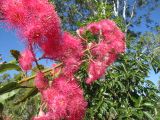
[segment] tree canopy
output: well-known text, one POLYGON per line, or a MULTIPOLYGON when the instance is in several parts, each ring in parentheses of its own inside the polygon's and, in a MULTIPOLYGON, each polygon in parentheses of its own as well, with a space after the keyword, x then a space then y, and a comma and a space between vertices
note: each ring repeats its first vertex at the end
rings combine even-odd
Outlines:
MULTIPOLYGON (((110 65, 106 70, 105 75, 91 85, 86 85, 84 80, 88 75, 87 70, 88 66, 88 62, 84 62, 78 70, 75 75, 81 87, 84 91, 84 95, 88 105, 84 120, 119 120, 123 119, 148 120, 160 119, 159 109, 160 111, 160 102, 159 91, 155 85, 150 80, 146 79, 149 75, 150 70, 153 69, 158 74, 160 70, 160 60, 159 56, 160 50, 159 24, 151 18, 151 13, 160 5, 158 0, 151 1, 149 0, 133 0, 129 1, 125 0, 121 1, 117 0, 52 0, 49 1, 56 5, 56 9, 61 19, 63 29, 70 32, 74 35, 76 35, 75 30, 85 26, 90 23, 99 21, 103 19, 110 19, 116 22, 119 28, 125 33, 126 49, 125 53, 120 54, 114 64, 110 65), (140 25, 144 23, 146 28, 143 32, 134 30, 135 26, 140 25), (139 12, 143 10, 143 13, 139 12)), ((33 81, 36 73, 40 68, 44 74, 45 73, 46 78, 50 80, 52 79, 52 69, 45 67, 45 65, 38 65, 33 68, 29 74, 29 76, 20 68, 18 59, 20 52, 16 50, 11 50, 11 54, 15 60, 0 64, 0 71, 1 75, 0 82, 0 103, 0 115, 2 119, 11 118, 14 120, 27 120, 36 115, 41 107, 40 99, 40 95, 37 88, 35 86, 33 81), (13 77, 5 73, 10 70, 15 70, 19 72, 13 76, 13 77)), ((96 36, 86 32, 84 36, 88 41, 92 42, 97 40, 96 36)), ((60 71, 56 73, 55 77, 59 75, 60 71)))

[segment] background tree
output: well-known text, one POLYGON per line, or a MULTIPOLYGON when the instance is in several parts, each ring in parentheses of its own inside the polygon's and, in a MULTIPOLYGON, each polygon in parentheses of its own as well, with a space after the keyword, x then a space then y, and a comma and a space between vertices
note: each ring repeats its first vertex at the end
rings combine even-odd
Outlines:
MULTIPOLYGON (((74 34, 73 30, 74 30, 89 23, 108 18, 114 20, 119 26, 126 34, 127 49, 125 54, 120 55, 119 58, 114 65, 111 66, 107 69, 105 77, 96 82, 90 87, 86 85, 82 82, 87 75, 86 71, 87 63, 84 63, 81 69, 77 72, 76 76, 80 77, 81 85, 84 89, 86 98, 88 102, 88 108, 85 119, 88 120, 96 119, 101 120, 110 119, 108 120, 117 119, 138 119, 143 120, 156 119, 157 114, 159 108, 155 109, 158 104, 158 91, 155 85, 150 81, 146 79, 152 66, 156 73, 158 73, 160 68, 159 61, 158 50, 159 52, 159 37, 155 37, 159 35, 159 31, 155 31, 155 33, 149 33, 141 34, 133 31, 133 27, 141 23, 146 19, 146 26, 152 29, 149 25, 154 23, 150 21, 150 17, 148 13, 156 7, 153 5, 158 5, 156 0, 151 2, 149 0, 143 1, 144 0, 136 1, 131 1, 124 0, 122 3, 118 0, 103 0, 99 1, 95 0, 83 0, 85 1, 77 0, 54 0, 58 12, 61 17, 64 29, 70 31, 74 34), (145 17, 138 16, 138 12, 146 7, 150 8, 144 13, 145 17)), ((1 101, 4 105, 4 111, 7 115, 11 115, 13 119, 17 120, 24 119, 30 119, 33 114, 37 113, 40 105, 38 98, 37 90, 31 85, 33 84, 32 80, 35 74, 36 68, 32 70, 33 76, 27 78, 22 71, 18 67, 18 62, 10 63, 11 62, 0 65, 1 69, 0 70, 4 72, 11 69, 15 69, 19 71, 19 72, 9 84, 2 84, 0 90, 0 94, 6 95, 7 92, 7 96, 3 101, 1 101), (13 109, 13 101, 19 105, 13 109), (11 91, 14 94, 8 95, 11 91), (30 80, 29 82, 25 82, 26 80, 30 80), (19 110, 19 106, 21 106, 19 110)), ((85 35, 92 41, 93 36, 85 35)), ((156 22, 154 26, 158 26, 156 22)), ((15 57, 15 55, 11 54, 15 57)))

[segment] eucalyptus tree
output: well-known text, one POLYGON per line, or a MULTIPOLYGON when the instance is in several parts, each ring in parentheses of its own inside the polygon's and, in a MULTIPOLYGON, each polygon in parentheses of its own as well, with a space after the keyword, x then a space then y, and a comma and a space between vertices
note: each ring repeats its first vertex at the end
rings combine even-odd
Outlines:
MULTIPOLYGON (((62 20, 63 25, 61 26, 66 30, 71 31, 75 34, 74 30, 91 22, 97 21, 101 19, 111 19, 115 21, 123 31, 126 35, 126 39, 127 45, 126 53, 119 55, 118 60, 106 70, 106 75, 101 79, 90 86, 86 85, 82 82, 87 75, 86 71, 87 63, 84 63, 77 73, 81 82, 81 86, 85 92, 85 97, 88 102, 88 107, 85 118, 87 120, 104 120, 127 119, 152 120, 156 118, 158 112, 156 106, 159 98, 157 94, 159 92, 155 86, 150 80, 146 80, 150 70, 150 66, 152 65, 156 72, 159 72, 159 64, 158 59, 153 58, 159 57, 156 49, 160 47, 156 44, 158 36, 155 41, 153 36, 153 34, 142 35, 134 31, 132 28, 139 24, 144 22, 141 21, 145 18, 147 26, 151 25, 150 24, 150 18, 148 12, 149 11, 145 11, 146 16, 141 17, 138 12, 146 7, 150 8, 149 12, 156 7, 158 1, 140 0, 127 1, 127 0, 119 1, 121 0, 56 0, 51 1, 56 4, 56 8, 62 20)), ((14 119, 30 119, 34 113, 36 114, 40 106, 40 102, 38 98, 37 89, 32 85, 35 72, 37 69, 36 67, 32 72, 33 76, 28 77, 24 76, 24 74, 20 69, 17 62, 11 63, 7 63, 0 65, 0 69, 1 73, 6 71, 15 69, 20 72, 11 83, 4 85, 0 87, 0 96, 7 93, 14 92, 13 94, 8 96, 4 101, 1 101, 5 106, 4 112, 8 114, 8 115, 12 114, 14 119), (27 84, 27 88, 25 81, 30 80, 27 84), (12 106, 17 105, 16 108, 12 106)), ((11 51, 12 55, 14 56, 16 61, 19 51, 11 51)), ((94 36, 87 35, 91 42, 94 36)), ((45 66, 41 66, 45 70, 45 66)), ((3 13, 1 18, 3 19, 3 13)), ((51 76, 47 76, 48 78, 51 76)))

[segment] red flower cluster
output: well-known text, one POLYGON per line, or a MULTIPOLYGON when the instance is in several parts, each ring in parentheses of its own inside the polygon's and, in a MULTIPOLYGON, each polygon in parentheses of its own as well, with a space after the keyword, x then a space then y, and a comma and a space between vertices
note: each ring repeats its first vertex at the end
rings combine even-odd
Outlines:
POLYGON ((36 86, 40 91, 48 87, 48 85, 49 85, 47 80, 45 78, 43 73, 42 72, 38 72, 35 79, 35 84, 36 86))
POLYGON ((74 78, 67 77, 63 76, 59 76, 61 77, 54 79, 54 81, 52 83, 51 87, 48 88, 43 90, 42 92, 43 100, 47 103, 48 109, 48 113, 47 111, 46 116, 50 116, 50 119, 57 120, 63 119, 72 120, 82 120, 84 116, 85 111, 87 104, 84 99, 83 96, 83 91, 79 88, 78 84, 74 78))
POLYGON ((34 57, 32 53, 29 49, 26 49, 26 50, 22 52, 19 58, 19 62, 21 66, 22 69, 26 71, 31 69, 32 67, 32 62, 34 61, 34 57))
MULTIPOLYGON (((83 97, 83 93, 74 77, 74 73, 80 68, 83 61, 89 61, 88 74, 88 78, 86 78, 86 83, 90 84, 94 81, 99 79, 103 75, 105 74, 106 68, 116 60, 118 54, 125 51, 125 46, 124 35, 114 22, 110 20, 102 20, 98 22, 92 23, 78 30, 78 37, 72 36, 70 33, 61 31, 61 27, 60 20, 55 9, 53 5, 46 0, 7 0, 0 2, 1 7, 0 10, 4 13, 5 22, 12 28, 16 28, 19 34, 24 40, 26 44, 28 49, 21 53, 19 60, 20 65, 22 69, 26 71, 32 69, 32 62, 36 61, 36 57, 34 53, 35 47, 40 49, 43 53, 43 58, 48 58, 61 62, 63 65, 62 72, 58 77, 53 80, 51 84, 47 81, 43 72, 38 72, 34 82, 36 86, 42 94, 42 101, 47 104, 46 114, 41 109, 41 114, 37 117, 32 118, 35 120, 58 120, 62 119, 73 120, 82 120, 85 114, 87 103, 83 97), (88 31, 97 37, 98 40, 96 42, 82 41, 85 39, 82 37, 88 31)), ((57 68, 53 74, 57 73, 57 68)))
POLYGON ((35 80, 35 83, 37 87, 40 91, 42 95, 43 103, 44 101, 47 105, 48 110, 47 113, 40 114, 38 117, 34 117, 33 120, 58 120, 62 119, 73 120, 82 120, 85 114, 86 106, 87 108, 87 103, 84 99, 83 95, 83 91, 79 88, 77 81, 72 77, 61 76, 53 80, 51 86, 47 87, 45 87, 49 85, 47 83, 45 80, 44 75, 40 72, 39 72, 35 80))
POLYGON ((4 0, 6 1, 2 1, 2 11, 4 15, 5 21, 11 28, 16 28, 18 31, 20 36, 24 39, 27 44, 31 44, 35 46, 39 46, 43 51, 49 55, 51 54, 53 49, 51 49, 49 53, 47 48, 53 48, 59 44, 60 44, 61 39, 62 35, 61 30, 60 20, 58 16, 54 6, 46 0, 4 0), (44 45, 45 43, 45 47, 44 45))
POLYGON ((98 79, 105 73, 106 68, 116 60, 118 54, 124 52, 125 50, 125 46, 124 35, 121 31, 116 25, 113 21, 109 20, 101 20, 101 21, 93 23, 90 24, 85 27, 79 29, 79 33, 81 37, 87 31, 91 32, 93 35, 97 35, 99 39, 98 44, 97 42, 93 42, 90 46, 91 50, 91 58, 88 69, 88 77, 85 82, 89 84, 98 79))

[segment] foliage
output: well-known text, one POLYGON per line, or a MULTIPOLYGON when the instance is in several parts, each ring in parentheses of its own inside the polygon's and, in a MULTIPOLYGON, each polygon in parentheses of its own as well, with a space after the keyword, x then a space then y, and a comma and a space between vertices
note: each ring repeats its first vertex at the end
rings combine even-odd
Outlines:
MULTIPOLYGON (((157 111, 160 111, 160 96, 157 104, 157 111)), ((156 119, 157 120, 159 120, 160 116, 160 112, 158 112, 156 119)))
POLYGON ((86 92, 86 96, 90 102, 88 112, 87 110, 86 118, 93 119, 132 119, 148 119, 152 118, 153 120, 156 115, 155 108, 157 104, 157 97, 158 99, 157 92, 158 92, 156 88, 152 82, 148 80, 145 80, 145 78, 149 72, 149 65, 145 63, 147 62, 146 56, 145 56, 141 54, 134 54, 130 53, 122 56, 120 57, 124 59, 121 59, 117 64, 116 62, 114 66, 111 66, 108 70, 106 74, 106 80, 96 82, 92 87, 91 89, 87 87, 86 92))

